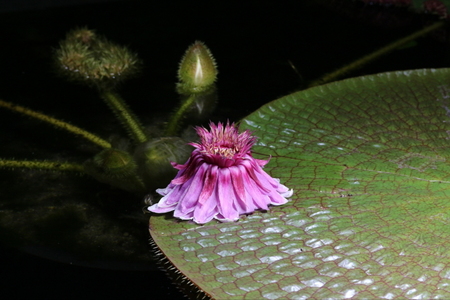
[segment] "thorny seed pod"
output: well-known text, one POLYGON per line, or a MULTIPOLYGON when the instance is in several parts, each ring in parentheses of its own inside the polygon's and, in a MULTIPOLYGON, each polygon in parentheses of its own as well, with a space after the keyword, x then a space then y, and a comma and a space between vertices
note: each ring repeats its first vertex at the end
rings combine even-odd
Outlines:
POLYGON ((115 44, 98 35, 93 31, 86 28, 79 28, 68 33, 65 39, 60 42, 60 46, 55 53, 55 58, 57 65, 57 70, 64 76, 71 80, 91 85, 101 86, 106 85, 110 86, 134 75, 140 70, 140 61, 135 54, 131 52, 128 48, 115 44))

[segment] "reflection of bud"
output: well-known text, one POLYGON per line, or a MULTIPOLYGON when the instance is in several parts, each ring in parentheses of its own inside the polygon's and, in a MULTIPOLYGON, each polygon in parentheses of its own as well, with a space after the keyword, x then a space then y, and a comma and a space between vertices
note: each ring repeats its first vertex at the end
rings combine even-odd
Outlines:
POLYGON ((200 41, 197 41, 188 48, 180 64, 178 74, 180 82, 177 86, 177 89, 180 94, 191 94, 203 92, 212 87, 216 79, 218 73, 214 59, 209 49, 200 41))
POLYGON ((66 39, 60 42, 60 48, 56 50, 56 59, 60 72, 72 80, 97 85, 105 83, 115 83, 135 74, 139 69, 140 63, 136 55, 132 53, 125 47, 114 44, 102 37, 95 34, 95 32, 86 28, 82 28, 71 31, 67 34, 66 39))
POLYGON ((217 94, 215 88, 210 88, 207 92, 203 93, 199 93, 188 96, 184 95, 181 95, 182 103, 190 96, 194 98, 192 104, 186 111, 183 117, 185 121, 196 123, 205 121, 209 119, 210 115, 216 107, 217 103, 217 94))

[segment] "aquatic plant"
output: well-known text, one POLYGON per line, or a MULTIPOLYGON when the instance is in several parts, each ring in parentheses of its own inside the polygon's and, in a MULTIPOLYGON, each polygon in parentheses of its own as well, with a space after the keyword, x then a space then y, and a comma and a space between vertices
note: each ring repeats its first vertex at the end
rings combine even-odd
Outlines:
POLYGON ((83 138, 104 149, 82 165, 66 162, 36 161, 20 161, 8 159, 0 159, 0 168, 21 168, 80 172, 90 175, 98 180, 142 196, 166 182, 175 175, 169 162, 186 160, 190 152, 190 147, 179 135, 180 129, 186 118, 200 122, 211 113, 217 100, 214 83, 217 76, 217 69, 213 58, 208 48, 202 43, 198 41, 188 48, 180 64, 177 90, 181 96, 180 106, 169 119, 163 136, 157 136, 151 132, 147 132, 140 121, 117 92, 117 86, 125 80, 138 74, 141 63, 137 56, 125 47, 114 44, 105 38, 86 28, 81 28, 70 31, 55 52, 55 62, 58 73, 70 80, 96 88, 101 97, 127 131, 129 140, 109 141, 68 123, 24 107, 0 100, 0 106, 45 122, 83 138))
MULTIPOLYGON (((378 298, 448 298, 450 294, 444 287, 448 285, 449 256, 445 246, 449 239, 448 214, 449 171, 448 164, 450 69, 427 69, 392 72, 360 77, 317 86, 283 97, 265 105, 241 121, 241 126, 260 137, 254 148, 259 157, 273 155, 270 166, 265 169, 295 191, 291 201, 282 206, 271 208, 270 213, 256 212, 233 223, 210 222, 202 226, 159 216, 151 216, 150 232, 162 258, 177 271, 172 276, 179 276, 201 291, 201 295, 215 299, 378 298)), ((434 30, 440 28, 444 23, 435 23, 434 30)))
MULTIPOLYGON (((268 105, 243 120, 242 127, 253 131, 260 139, 255 148, 255 157, 261 160, 273 155, 271 163, 265 170, 272 176, 281 178, 286 185, 302 192, 294 198, 292 206, 278 207, 267 213, 256 212, 236 223, 223 224, 212 222, 201 227, 188 222, 177 223, 174 219, 158 216, 151 216, 152 234, 163 253, 190 279, 210 296, 250 297, 282 297, 296 292, 319 297, 319 285, 325 286, 324 290, 348 297, 354 295, 365 296, 354 291, 361 286, 356 281, 365 269, 354 267, 370 255, 371 267, 376 266, 375 261, 389 262, 383 252, 375 253, 383 246, 389 245, 390 232, 400 242, 387 253, 404 254, 419 265, 418 257, 406 245, 411 241, 398 234, 399 228, 395 218, 409 220, 424 197, 413 198, 412 204, 395 202, 397 207, 391 205, 401 191, 414 190, 416 180, 423 179, 425 186, 420 186, 415 190, 425 193, 427 209, 438 202, 438 210, 445 211, 446 207, 435 181, 443 178, 432 170, 441 170, 445 157, 444 153, 418 148, 431 142, 422 130, 412 125, 420 116, 411 121, 406 117, 414 107, 424 116, 431 116, 431 111, 440 111, 428 131, 436 132, 438 141, 443 141, 442 109, 446 107, 446 71, 440 72, 431 71, 388 74, 341 82, 304 91, 268 105), (407 134, 414 132, 419 134, 408 140, 405 145, 413 145, 417 151, 410 155, 410 149, 401 148, 402 140, 390 139, 394 149, 382 147, 393 133, 404 129, 407 134), (403 98, 419 99, 410 106, 403 104, 390 119, 386 108, 393 104, 392 95, 399 95, 403 98), (269 280, 280 281, 280 273, 284 275, 300 270, 291 266, 301 266, 302 283, 292 282, 296 274, 286 276, 280 285, 269 280), (388 162, 399 168, 380 179, 388 162), (370 136, 361 135, 366 131, 357 129, 361 120, 371 129, 370 136), (382 157, 385 149, 399 152, 400 157, 382 157), (385 229, 377 225, 377 218, 387 215, 385 229), (430 99, 441 99, 437 107, 426 105, 430 99), (383 126, 393 130, 383 135, 375 129, 383 126), (345 280, 334 285, 333 271, 345 280), (380 247, 369 237, 378 236, 380 247), (332 238, 336 235, 340 237, 341 245, 332 238), (348 279, 352 281, 354 289, 348 288, 348 279), (372 153, 378 144, 381 153, 372 153), (329 266, 335 262, 340 266, 334 269, 329 266), (368 100, 366 104, 356 101, 362 98, 368 100), (349 248, 361 251, 351 254, 349 248), (394 182, 397 186, 389 187, 388 182, 394 182), (425 172, 428 178, 417 177, 425 172), (344 245, 346 240, 351 242, 350 246, 344 245), (416 139, 420 145, 411 144, 416 139), (396 213, 389 216, 389 209, 396 213), (372 175, 365 178, 362 173, 372 175)), ((442 226, 446 217, 432 210, 423 223, 416 223, 421 229, 428 220, 437 225, 439 236, 446 236, 442 226)), ((122 163, 131 161, 130 157, 105 154, 100 156, 96 164, 122 163)), ((383 284, 368 275, 360 284, 374 289, 383 284)), ((415 245, 426 247, 423 237, 419 235, 414 238, 415 245)), ((392 281, 401 282, 401 276, 393 272, 392 281)), ((446 277, 435 273, 426 273, 433 278, 446 277)), ((118 150, 128 153, 127 147, 121 146, 118 150)), ((430 246, 439 245, 434 238, 430 246)), ((395 290, 398 294, 412 292, 395 290)), ((401 272, 410 270, 406 266, 401 272)))

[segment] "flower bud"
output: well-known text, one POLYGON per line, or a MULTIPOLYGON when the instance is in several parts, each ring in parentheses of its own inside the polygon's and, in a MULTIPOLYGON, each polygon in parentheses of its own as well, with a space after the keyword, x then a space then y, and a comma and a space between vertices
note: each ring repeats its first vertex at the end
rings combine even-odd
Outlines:
POLYGON ((98 35, 93 31, 86 28, 81 28, 69 32, 64 40, 60 42, 60 47, 56 51, 56 60, 58 68, 61 74, 67 77, 71 80, 89 84, 90 85, 100 85, 116 83, 136 74, 140 68, 140 62, 136 55, 125 47, 113 43, 98 35))
POLYGON ((181 94, 191 94, 203 92, 212 87, 216 79, 218 73, 215 61, 209 49, 200 41, 197 41, 188 48, 180 63, 178 74, 178 77, 180 81, 177 86, 177 91, 181 94))
POLYGON ((189 156, 193 148, 187 144, 183 139, 176 137, 164 137, 162 138, 156 138, 141 144, 135 150, 134 157, 139 167, 139 174, 144 180, 148 189, 154 189, 162 184, 166 185, 173 177, 176 173, 171 164, 171 162, 184 162, 189 156))
POLYGON ((138 194, 142 194, 146 192, 142 179, 137 174, 137 166, 132 156, 127 152, 111 148, 110 149, 106 149, 97 154, 94 158, 87 161, 83 164, 84 170, 85 172, 101 182, 107 183, 113 186, 138 194))

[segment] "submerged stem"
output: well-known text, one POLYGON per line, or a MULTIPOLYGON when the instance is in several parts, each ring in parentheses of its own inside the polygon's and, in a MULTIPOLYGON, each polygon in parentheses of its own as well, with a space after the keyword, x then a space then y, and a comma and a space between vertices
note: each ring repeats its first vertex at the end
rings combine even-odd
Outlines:
POLYGON ((128 107, 124 100, 116 93, 110 90, 101 90, 100 93, 102 98, 113 111, 116 116, 125 128, 130 136, 134 141, 138 143, 142 143, 147 141, 147 137, 144 132, 144 129, 137 117, 133 113, 128 107))
POLYGON ((196 98, 196 94, 191 94, 181 105, 177 111, 172 115, 167 125, 165 132, 165 136, 176 136, 178 129, 180 124, 179 123, 187 111, 192 105, 195 102, 196 98))
POLYGON ((356 69, 360 68, 378 58, 410 42, 435 30, 442 27, 445 23, 444 21, 440 21, 433 24, 413 33, 410 35, 393 42, 353 62, 333 72, 326 74, 322 77, 310 83, 309 87, 315 86, 334 81, 345 74, 356 69))
POLYGON ((82 129, 78 127, 57 119, 44 114, 6 101, 0 100, 0 106, 16 112, 24 114, 48 123, 82 137, 96 144, 105 149, 111 148, 111 144, 96 135, 82 129))
POLYGON ((0 168, 17 168, 38 169, 42 170, 65 171, 72 171, 85 173, 84 172, 83 166, 75 163, 60 162, 44 161, 39 161, 35 160, 31 161, 23 160, 6 160, 0 158, 0 168))

